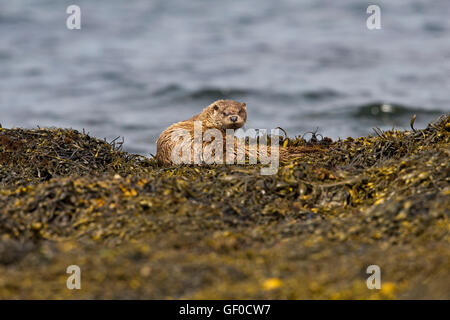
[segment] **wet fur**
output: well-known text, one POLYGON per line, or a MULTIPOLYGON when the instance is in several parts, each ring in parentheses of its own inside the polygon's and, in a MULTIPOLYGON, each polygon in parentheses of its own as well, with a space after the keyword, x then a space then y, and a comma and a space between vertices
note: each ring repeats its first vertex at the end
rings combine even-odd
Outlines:
MULTIPOLYGON (((190 132, 192 139, 194 136, 194 121, 202 121, 202 134, 209 129, 217 129, 221 131, 224 140, 226 129, 237 129, 241 127, 245 124, 247 117, 246 107, 245 103, 241 103, 233 100, 218 100, 208 106, 200 113, 187 120, 175 123, 162 132, 157 142, 157 151, 156 158, 159 163, 164 166, 169 166, 174 164, 172 161, 172 150, 177 142, 172 140, 172 136, 177 130, 184 129, 190 132), (238 117, 235 122, 230 121, 230 117, 238 117)), ((202 142, 204 148, 208 146, 212 142, 202 142)), ((189 143, 193 145, 192 140, 189 143)), ((225 140, 223 145, 225 146, 225 140)))

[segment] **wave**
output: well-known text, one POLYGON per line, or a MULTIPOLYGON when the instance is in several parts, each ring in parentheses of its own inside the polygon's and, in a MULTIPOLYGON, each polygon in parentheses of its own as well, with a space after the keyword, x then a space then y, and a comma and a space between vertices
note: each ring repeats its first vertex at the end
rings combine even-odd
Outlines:
POLYGON ((397 117, 412 116, 413 114, 430 115, 438 115, 443 113, 443 110, 433 109, 428 109, 409 106, 404 105, 395 103, 388 103, 375 102, 371 103, 365 104, 352 109, 351 113, 354 117, 359 118, 368 118, 366 117, 375 118, 391 117, 393 118, 397 117))
POLYGON ((249 96, 266 100, 277 101, 290 101, 295 102, 299 100, 310 101, 319 101, 344 96, 344 94, 335 90, 327 88, 315 90, 309 90, 289 93, 285 92, 239 88, 205 87, 193 90, 189 90, 177 84, 170 84, 153 92, 152 95, 156 97, 170 97, 179 99, 196 100, 234 99, 238 100, 249 96))
POLYGON ((415 114, 420 123, 421 119, 427 121, 449 112, 444 110, 438 109, 423 108, 395 103, 371 102, 370 103, 348 106, 337 106, 333 109, 330 109, 303 113, 300 115, 294 116, 294 118, 309 119, 316 121, 326 119, 343 120, 354 119, 350 121, 373 121, 381 123, 404 123, 404 121, 411 118, 415 114))

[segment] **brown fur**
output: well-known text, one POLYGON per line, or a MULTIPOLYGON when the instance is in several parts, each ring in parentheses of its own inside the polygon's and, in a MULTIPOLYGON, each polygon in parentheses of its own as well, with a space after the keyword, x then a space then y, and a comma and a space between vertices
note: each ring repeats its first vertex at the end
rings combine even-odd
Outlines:
MULTIPOLYGON (((162 132, 157 142, 157 150, 156 159, 161 165, 168 166, 173 165, 172 158, 172 151, 177 142, 172 140, 172 134, 178 130, 183 129, 188 130, 193 138, 194 132, 194 121, 202 121, 202 133, 208 129, 217 129, 221 131, 225 139, 225 129, 238 129, 244 125, 247 117, 246 108, 246 104, 231 100, 218 100, 208 106, 200 113, 187 120, 175 123, 162 132), (236 117, 236 121, 231 121, 231 117, 236 117)), ((203 142, 203 147, 211 142, 203 142)))
MULTIPOLYGON (((187 130, 190 134, 191 138, 189 142, 191 146, 195 145, 192 142, 194 134, 194 121, 202 121, 202 134, 208 129, 217 129, 221 131, 223 139, 224 155, 223 163, 226 163, 226 129, 237 129, 241 127, 245 124, 247 118, 246 107, 245 103, 241 103, 233 100, 218 100, 208 106, 200 113, 187 120, 175 123, 162 132, 157 142, 157 151, 156 158, 159 163, 164 166, 175 165, 172 161, 172 149, 181 141, 172 141, 172 134, 178 130, 183 129, 187 130), (229 121, 232 116, 238 117, 235 122, 229 121)), ((279 147, 279 158, 280 162, 287 162, 308 153, 324 152, 323 149, 316 147, 279 147)), ((211 146, 211 142, 206 142, 202 141, 202 152, 211 146)), ((249 150, 248 145, 245 145, 245 154, 247 159, 249 155, 249 150)), ((237 139, 234 137, 234 156, 236 157, 236 151, 237 139)), ((273 151, 269 145, 266 150, 269 157, 273 151)), ((257 152, 257 159, 260 159, 259 146, 257 152)), ((191 158, 189 163, 193 163, 193 148, 191 158)))

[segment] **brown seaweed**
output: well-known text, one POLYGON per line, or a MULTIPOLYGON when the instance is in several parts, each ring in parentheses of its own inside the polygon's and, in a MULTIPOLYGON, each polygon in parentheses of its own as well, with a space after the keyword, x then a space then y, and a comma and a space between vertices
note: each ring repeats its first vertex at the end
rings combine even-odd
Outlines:
POLYGON ((260 176, 260 165, 224 165, 161 167, 152 159, 123 152, 117 141, 109 143, 74 130, 60 129, 0 129, 0 298, 287 298, 449 298, 450 266, 449 222, 450 194, 450 116, 446 114, 423 130, 415 129, 412 118, 410 131, 374 129, 374 135, 335 141, 312 132, 312 139, 282 137, 280 146, 304 151, 302 156, 281 165, 277 175, 260 176), (366 286, 366 266, 379 264, 383 273, 382 290, 369 290, 366 286), (81 266, 83 290, 66 289, 66 267, 72 264, 81 266))

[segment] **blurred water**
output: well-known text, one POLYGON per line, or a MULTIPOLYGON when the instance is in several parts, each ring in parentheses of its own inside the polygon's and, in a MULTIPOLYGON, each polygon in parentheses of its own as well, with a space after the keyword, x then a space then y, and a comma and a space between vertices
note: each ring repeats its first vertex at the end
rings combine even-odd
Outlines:
POLYGON ((417 113, 416 127, 422 127, 440 114, 450 111, 450 0, 415 0, 377 1, 382 11, 382 30, 369 31, 366 27, 366 8, 370 4, 363 1, 287 0, 272 1, 252 0, 215 1, 205 0, 69 0, 0 0, 0 123, 5 127, 21 126, 25 127, 48 126, 84 128, 94 136, 110 140, 118 136, 124 136, 126 150, 144 154, 155 153, 155 142, 160 132, 171 123, 188 118, 216 99, 229 98, 248 102, 248 128, 273 128, 281 125, 292 136, 319 128, 319 132, 333 138, 368 134, 375 125, 387 129, 393 126, 407 128, 412 114, 417 113), (66 29, 66 7, 72 4, 80 5, 82 12, 82 30, 66 29), (383 102, 394 106, 382 107, 383 102))

